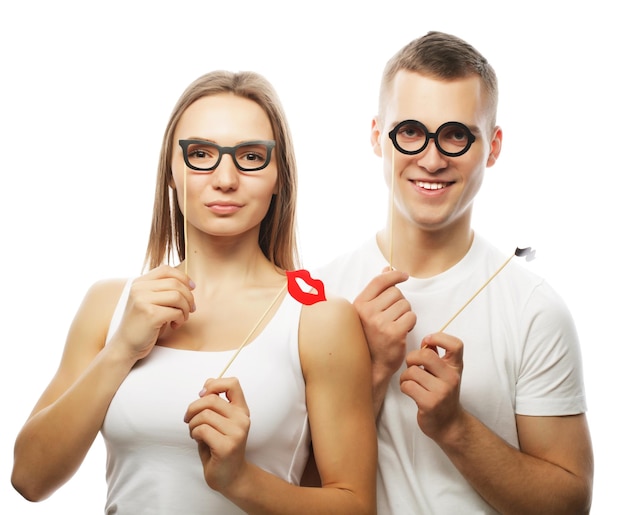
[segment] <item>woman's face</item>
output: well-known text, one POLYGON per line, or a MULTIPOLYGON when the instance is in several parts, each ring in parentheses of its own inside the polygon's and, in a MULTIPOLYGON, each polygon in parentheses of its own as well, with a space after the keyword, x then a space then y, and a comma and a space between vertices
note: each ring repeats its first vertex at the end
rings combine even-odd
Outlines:
POLYGON ((277 191, 277 181, 278 173, 274 149, 269 149, 261 145, 243 146, 232 155, 223 152, 216 168, 209 171, 197 171, 186 166, 179 140, 199 140, 208 144, 197 143, 189 144, 187 154, 191 163, 200 167, 207 167, 214 163, 220 152, 214 145, 230 147, 253 141, 273 141, 274 137, 269 118, 257 102, 229 93, 222 93, 200 98, 189 106, 182 115, 174 132, 172 158, 173 186, 176 190, 178 201, 190 227, 214 236, 237 236, 252 232, 258 234, 259 227, 269 208, 272 197, 277 191), (244 169, 263 166, 268 150, 271 154, 267 166, 259 170, 245 171, 236 167, 235 158, 244 169))

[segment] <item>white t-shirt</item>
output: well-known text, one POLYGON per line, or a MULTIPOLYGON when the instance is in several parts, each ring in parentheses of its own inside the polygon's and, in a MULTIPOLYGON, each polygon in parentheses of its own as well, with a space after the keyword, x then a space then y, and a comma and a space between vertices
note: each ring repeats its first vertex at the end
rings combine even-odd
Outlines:
MULTIPOLYGON (((515 257, 444 331, 464 341, 464 365, 460 397, 463 407, 514 447, 519 448, 515 415, 553 416, 579 414, 586 411, 581 359, 577 333, 569 311, 561 299, 545 281, 523 267, 515 257)), ((436 514, 447 515, 496 513, 471 487, 437 445, 423 434, 416 421, 417 407, 413 400, 399 390, 399 375, 406 366, 402 366, 392 379, 383 404, 379 422, 378 512, 382 515, 436 514)), ((417 315, 416 327, 408 334, 408 351, 419 348, 423 337, 440 329, 508 258, 479 236, 475 235, 471 249, 458 264, 441 274, 427 279, 412 278, 398 285, 417 315)), ((388 266, 373 237, 355 251, 340 257, 315 272, 316 276, 324 281, 327 292, 354 299, 370 281, 388 266)))
MULTIPOLYGON (((188 405, 195 400, 206 379, 218 376, 235 351, 201 352, 155 346, 148 356, 136 364, 118 390, 109 407, 102 429, 107 449, 107 474, 108 492, 105 514, 110 515, 151 515, 242 514, 242 510, 206 484, 196 442, 190 437, 188 425, 182 420, 188 405)), ((251 424, 245 455, 249 461, 291 483, 298 485, 309 454, 310 435, 306 406, 304 381, 298 352, 298 332, 301 304, 287 294, 279 308, 260 335, 248 344, 229 367, 227 376, 239 378, 250 412, 251 424)), ((121 297, 108 333, 112 335, 118 327, 128 295, 129 282, 121 297)))

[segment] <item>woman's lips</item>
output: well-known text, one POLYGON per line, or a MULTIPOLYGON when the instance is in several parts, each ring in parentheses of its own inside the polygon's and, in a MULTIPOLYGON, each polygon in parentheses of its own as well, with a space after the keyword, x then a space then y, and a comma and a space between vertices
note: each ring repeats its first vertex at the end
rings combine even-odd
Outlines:
POLYGON ((290 271, 286 271, 288 283, 288 290, 291 296, 296 300, 306 305, 311 305, 326 300, 324 285, 321 280, 311 278, 310 274, 307 270, 301 269, 302 270, 290 271), (301 279, 316 292, 303 291, 297 279, 301 279))
POLYGON ((237 212, 242 206, 238 204, 234 203, 226 202, 213 202, 206 205, 213 212, 217 214, 231 214, 237 212))

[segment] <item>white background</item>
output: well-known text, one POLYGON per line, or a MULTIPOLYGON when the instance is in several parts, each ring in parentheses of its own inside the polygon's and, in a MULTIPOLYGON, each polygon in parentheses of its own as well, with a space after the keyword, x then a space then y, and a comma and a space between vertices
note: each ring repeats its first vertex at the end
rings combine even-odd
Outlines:
POLYGON ((537 260, 527 265, 544 276, 563 295, 577 321, 584 357, 590 421, 596 456, 594 513, 609 513, 623 503, 623 477, 614 472, 626 456, 622 429, 624 338, 617 328, 624 313, 624 149, 624 38, 616 1, 598 0, 591 2, 408 1, 228 2, 126 2, 3 2, 0 8, 0 165, 2 169, 1 342, 0 374, 3 418, 0 440, 0 509, 7 514, 64 513, 102 513, 105 491, 103 443, 99 438, 77 476, 48 500, 32 506, 10 488, 13 440, 58 365, 67 329, 87 288, 97 279, 137 274, 141 269, 151 216, 155 174, 163 129, 175 101, 191 80, 212 69, 255 70, 265 75, 276 87, 289 117, 299 160, 299 231, 304 265, 312 268, 361 242, 384 223, 387 196, 380 165, 369 146, 370 121, 376 110, 380 74, 387 59, 404 44, 430 30, 450 31, 474 44, 495 65, 501 88, 499 123, 505 130, 502 157, 488 173, 475 207, 474 227, 507 253, 527 244, 537 249, 537 260))

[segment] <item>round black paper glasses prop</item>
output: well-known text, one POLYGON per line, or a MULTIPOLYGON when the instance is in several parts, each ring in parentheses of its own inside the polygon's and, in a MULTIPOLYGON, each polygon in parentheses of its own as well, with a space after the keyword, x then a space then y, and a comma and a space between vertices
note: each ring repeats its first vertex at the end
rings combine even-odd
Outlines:
POLYGON ((407 155, 415 155, 426 149, 430 140, 433 139, 437 148, 441 154, 450 157, 458 157, 467 152, 476 139, 467 126, 459 122, 451 121, 443 124, 433 133, 428 130, 424 124, 415 120, 405 120, 396 125, 394 129, 389 132, 389 136, 395 148, 400 152, 407 155))

